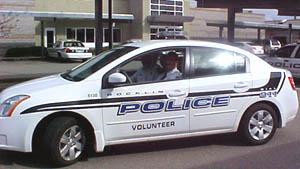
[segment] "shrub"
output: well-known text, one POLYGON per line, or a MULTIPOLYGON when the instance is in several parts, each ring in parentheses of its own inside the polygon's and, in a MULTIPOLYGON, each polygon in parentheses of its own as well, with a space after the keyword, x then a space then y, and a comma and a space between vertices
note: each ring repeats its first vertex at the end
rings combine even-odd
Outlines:
MULTIPOLYGON (((8 49, 5 55, 5 57, 24 57, 33 56, 37 56, 41 57, 42 55, 42 47, 40 46, 36 46, 32 47, 20 47, 8 49)), ((46 55, 46 48, 44 48, 44 51, 46 55)))

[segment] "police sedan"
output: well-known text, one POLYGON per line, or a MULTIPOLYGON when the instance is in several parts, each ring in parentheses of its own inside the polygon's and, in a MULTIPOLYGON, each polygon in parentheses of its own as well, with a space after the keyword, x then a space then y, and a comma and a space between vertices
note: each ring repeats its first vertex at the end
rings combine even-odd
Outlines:
POLYGON ((271 65, 275 67, 283 68, 288 70, 291 71, 291 72, 295 78, 300 78, 300 44, 294 43, 296 44, 290 44, 283 47, 278 50, 269 56, 262 58, 266 61, 271 65))
POLYGON ((25 152, 43 151, 45 156, 55 164, 60 166, 72 164, 81 158, 88 148, 92 148, 97 152, 102 152, 106 146, 129 143, 150 141, 233 132, 238 132, 245 142, 252 145, 258 145, 266 143, 273 137, 277 128, 285 127, 287 123, 295 118, 298 110, 298 103, 296 90, 292 75, 289 71, 273 67, 253 54, 231 46, 215 43, 195 41, 148 41, 128 44, 106 51, 73 69, 67 72, 30 81, 13 86, 3 91, 0 95, 0 149, 25 152))

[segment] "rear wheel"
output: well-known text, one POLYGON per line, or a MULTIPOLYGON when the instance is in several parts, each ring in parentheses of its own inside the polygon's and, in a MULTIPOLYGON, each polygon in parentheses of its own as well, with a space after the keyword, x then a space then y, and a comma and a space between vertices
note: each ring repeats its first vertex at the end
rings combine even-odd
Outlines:
POLYGON ((260 145, 265 143, 269 141, 273 136, 277 128, 278 124, 276 113, 273 108, 268 105, 264 104, 256 104, 248 109, 241 122, 239 132, 245 142, 246 142, 253 145, 260 145))
POLYGON ((49 125, 46 129, 44 137, 44 146, 46 151, 50 157, 51 160, 55 166, 63 166, 72 164, 79 160, 82 156, 85 151, 86 147, 86 138, 85 131, 75 118, 69 117, 60 117, 51 121, 49 125))

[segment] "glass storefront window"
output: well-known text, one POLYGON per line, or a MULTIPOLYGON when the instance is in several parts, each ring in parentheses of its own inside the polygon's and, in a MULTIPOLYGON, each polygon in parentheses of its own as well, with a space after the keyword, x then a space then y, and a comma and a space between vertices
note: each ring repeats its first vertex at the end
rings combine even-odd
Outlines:
POLYGON ((67 34, 67 39, 75 39, 75 29, 72 28, 68 28, 67 31, 66 36, 67 34))
POLYGON ((95 33, 94 29, 86 29, 86 42, 91 42, 89 43, 94 42, 95 42, 95 33))
POLYGON ((182 17, 183 13, 183 4, 184 6, 183 0, 151 0, 150 4, 151 8, 151 12, 150 10, 151 15, 181 15, 182 17))
POLYGON ((85 42, 85 29, 77 29, 76 36, 77 34, 77 40, 82 41, 80 42, 85 42))

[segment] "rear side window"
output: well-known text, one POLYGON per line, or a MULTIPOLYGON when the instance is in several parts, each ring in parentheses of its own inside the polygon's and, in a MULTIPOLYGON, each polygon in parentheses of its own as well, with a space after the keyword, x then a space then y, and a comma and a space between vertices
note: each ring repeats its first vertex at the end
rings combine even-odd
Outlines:
POLYGON ((198 47, 194 48, 191 48, 192 68, 192 76, 195 77, 211 76, 226 75, 241 73, 245 73, 246 71, 246 57, 242 55, 235 53, 234 52, 221 49, 204 47, 198 47))
POLYGON ((80 42, 64 42, 64 47, 84 47, 84 45, 80 42))
POLYGON ((285 47, 284 47, 278 50, 274 53, 274 57, 289 58, 290 58, 290 57, 293 52, 295 48, 295 46, 287 46, 285 47))

